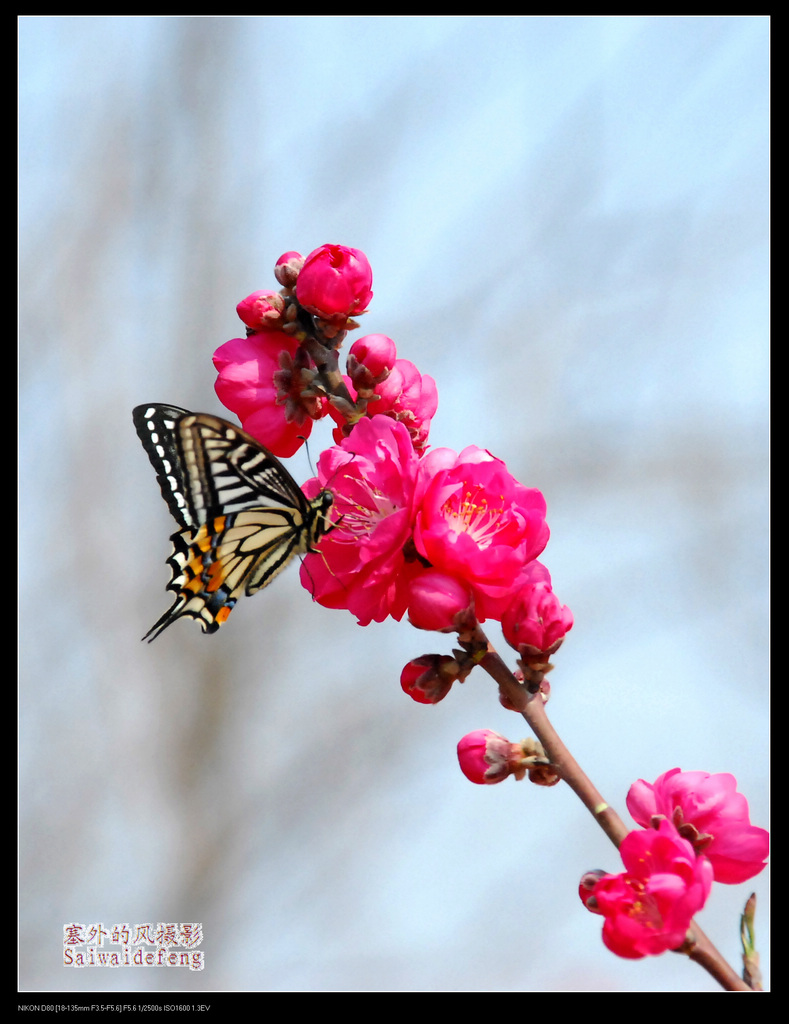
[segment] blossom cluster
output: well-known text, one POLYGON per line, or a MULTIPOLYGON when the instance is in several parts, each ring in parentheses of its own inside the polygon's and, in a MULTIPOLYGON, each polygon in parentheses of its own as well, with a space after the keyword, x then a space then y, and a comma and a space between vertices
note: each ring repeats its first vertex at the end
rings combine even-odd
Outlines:
POLYGON ((769 833, 750 824, 747 799, 737 791, 736 779, 727 773, 683 772, 677 767, 661 775, 653 785, 641 779, 631 786, 627 799, 628 810, 642 828, 629 832, 619 848, 625 871, 616 875, 590 871, 582 880, 578 891, 587 909, 604 917, 603 941, 611 951, 624 958, 636 959, 681 947, 693 916, 704 906, 714 881, 731 885, 751 879, 764 868, 769 846, 769 833))
MULTIPOLYGON (((486 640, 473 647, 478 624, 490 619, 500 622, 505 641, 519 653, 518 677, 531 695, 549 696, 543 674, 573 624, 573 615, 554 595, 550 574, 539 560, 549 539, 545 499, 539 490, 522 485, 499 458, 473 444, 460 451, 429 447, 430 428, 439 403, 435 380, 398 355, 394 340, 380 333, 362 336, 349 348, 343 373, 339 366, 339 348, 372 299, 372 271, 364 252, 339 245, 323 245, 304 258, 297 252, 284 253, 274 268, 280 290, 255 291, 237 305, 246 335, 226 342, 214 354, 217 396, 241 419, 244 429, 278 456, 291 456, 308 438, 316 421, 329 417, 334 444, 321 453, 315 477, 302 487, 309 500, 328 489, 333 498, 319 550, 309 550, 302 562, 301 581, 320 605, 350 611, 361 625, 405 617, 419 629, 457 634, 463 650, 414 658, 401 673, 402 690, 421 704, 437 704, 486 654, 486 640)), ((578 888, 586 909, 605 918, 602 936, 607 947, 624 958, 639 958, 682 946, 692 918, 704 905, 714 882, 730 884, 746 881, 763 869, 768 850, 768 832, 750 825, 748 806, 732 775, 682 771, 676 767, 650 784, 640 779, 630 789, 626 804, 639 827, 626 835, 619 848, 625 870, 618 874, 589 871, 578 888)), ((492 730, 475 730, 458 743, 459 765, 468 779, 480 785, 497 784, 512 775, 547 787, 561 778, 537 739, 513 743, 492 730)))
MULTIPOLYGON (((754 877, 765 867, 770 837, 765 830, 751 825, 746 797, 737 792, 737 780, 727 773, 683 772, 677 767, 661 775, 653 785, 641 779, 631 786, 627 799, 628 810, 641 828, 628 832, 619 849, 625 870, 621 874, 587 871, 579 886, 579 895, 589 911, 604 916, 603 941, 610 950, 623 958, 636 959, 681 947, 693 917, 705 904, 714 882, 736 884, 754 877)), ((534 756, 539 746, 533 739, 515 743, 487 728, 470 733, 458 743, 458 758, 462 772, 472 782, 483 785, 498 784, 510 776, 521 780, 528 769, 531 780, 547 786, 558 780, 547 759, 534 756)))
MULTIPOLYGON (((321 540, 320 549, 303 558, 301 582, 324 607, 348 609, 362 625, 407 615, 412 624, 425 630, 460 631, 490 618, 501 622, 506 640, 524 657, 543 664, 572 626, 572 615, 554 596, 548 571, 538 560, 549 538, 544 496, 514 479, 503 461, 473 444, 460 452, 428 446, 429 431, 438 400, 435 382, 408 360, 398 357, 394 340, 378 333, 361 337, 349 349, 344 374, 333 370, 340 342, 357 324, 349 318, 363 314, 371 297, 372 272, 362 251, 326 244, 303 258, 293 251, 279 258, 275 272, 283 288, 278 292, 255 292, 240 303, 237 310, 247 329, 246 336, 226 342, 214 354, 219 399, 239 416, 245 429, 278 455, 293 455, 319 418, 332 417, 334 445, 320 455, 316 477, 303 486, 310 499, 326 488, 333 493, 332 528, 321 540)), ((440 686, 427 686, 427 680, 407 665, 402 687, 416 700, 431 704, 445 694, 452 680, 445 671, 440 686)))
POLYGON ((336 528, 322 541, 320 553, 306 557, 302 571, 304 583, 312 588, 316 600, 329 607, 348 608, 362 625, 391 616, 398 620, 407 612, 412 624, 426 630, 453 631, 472 613, 479 622, 502 617, 523 585, 550 582, 546 569, 536 560, 549 538, 544 497, 538 490, 526 488, 511 476, 504 463, 483 449, 471 445, 459 453, 444 447, 419 454, 405 425, 386 416, 372 416, 357 422, 351 436, 321 454, 317 476, 305 490, 310 497, 327 486, 333 491, 336 528))
POLYGON ((291 457, 310 435, 314 422, 330 413, 330 397, 324 388, 315 386, 317 370, 313 355, 304 344, 306 333, 319 333, 324 340, 342 339, 347 329, 357 326, 350 316, 364 313, 372 296, 372 271, 365 255, 358 250, 338 245, 323 245, 304 258, 296 252, 285 253, 276 263, 275 274, 282 287, 281 291, 256 291, 237 304, 237 313, 246 327, 246 336, 225 342, 214 354, 214 364, 218 374, 214 390, 222 403, 239 416, 245 430, 280 457, 291 457))

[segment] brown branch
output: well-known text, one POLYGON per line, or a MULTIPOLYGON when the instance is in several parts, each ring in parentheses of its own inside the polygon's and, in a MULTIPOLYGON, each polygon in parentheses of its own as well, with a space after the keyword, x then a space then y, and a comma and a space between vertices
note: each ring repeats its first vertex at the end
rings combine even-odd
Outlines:
MULTIPOLYGON (((605 833, 617 848, 630 831, 614 809, 609 806, 573 757, 547 717, 545 705, 540 692, 531 693, 523 683, 519 682, 489 642, 478 624, 472 633, 459 636, 459 642, 495 680, 505 704, 523 716, 544 748, 556 772, 572 789, 591 813, 605 833)), ((682 947, 676 951, 684 954, 704 968, 726 991, 752 991, 751 987, 735 972, 693 919, 682 947)))

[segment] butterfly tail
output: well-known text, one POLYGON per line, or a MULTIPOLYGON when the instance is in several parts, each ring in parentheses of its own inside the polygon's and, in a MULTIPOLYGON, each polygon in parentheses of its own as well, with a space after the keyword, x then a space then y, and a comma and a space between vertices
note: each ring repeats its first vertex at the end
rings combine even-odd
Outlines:
POLYGON ((215 559, 215 547, 217 538, 208 535, 206 529, 202 529, 196 532, 186 528, 172 536, 173 551, 166 563, 171 567, 172 577, 166 588, 177 595, 171 608, 160 617, 142 639, 151 642, 165 629, 183 615, 196 620, 204 633, 215 633, 227 619, 236 603, 238 595, 223 580, 220 563, 215 559))

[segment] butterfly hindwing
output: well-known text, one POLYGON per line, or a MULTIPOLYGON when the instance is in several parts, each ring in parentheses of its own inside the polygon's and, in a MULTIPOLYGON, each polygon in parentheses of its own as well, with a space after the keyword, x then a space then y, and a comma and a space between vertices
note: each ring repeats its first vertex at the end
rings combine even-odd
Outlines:
POLYGON ((296 554, 307 552, 332 527, 327 517, 333 495, 325 490, 310 502, 276 457, 240 428, 210 414, 193 414, 173 406, 153 405, 136 407, 133 414, 135 426, 155 470, 165 501, 181 529, 172 536, 173 551, 168 560, 172 574, 168 589, 176 594, 174 603, 145 636, 152 639, 180 616, 196 618, 204 632, 214 632, 226 620, 241 593, 251 594, 266 586, 296 554))

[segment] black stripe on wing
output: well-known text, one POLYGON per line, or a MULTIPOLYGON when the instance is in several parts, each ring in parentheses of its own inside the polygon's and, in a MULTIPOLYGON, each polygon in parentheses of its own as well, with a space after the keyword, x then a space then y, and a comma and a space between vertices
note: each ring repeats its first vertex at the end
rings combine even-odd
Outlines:
POLYGON ((254 505, 262 505, 295 509, 305 516, 308 504, 301 489, 278 459, 253 437, 224 420, 208 414, 188 414, 178 421, 177 441, 183 473, 189 492, 187 496, 190 509, 195 521, 201 523, 217 512, 232 512, 254 505))
POLYGON ((138 435, 156 473, 162 495, 172 515, 181 527, 193 526, 194 520, 188 504, 188 489, 176 439, 176 430, 179 420, 189 412, 169 404, 152 404, 137 406, 133 411, 133 421, 138 435))

